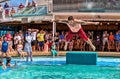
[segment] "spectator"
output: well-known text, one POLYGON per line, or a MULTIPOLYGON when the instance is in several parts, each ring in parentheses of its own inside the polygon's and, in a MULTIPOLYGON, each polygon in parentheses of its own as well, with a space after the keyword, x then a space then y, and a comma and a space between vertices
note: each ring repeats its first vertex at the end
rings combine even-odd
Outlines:
POLYGON ((13 47, 13 43, 12 39, 11 39, 7 41, 9 45, 9 52, 13 52, 14 51, 12 45, 13 47))
POLYGON ((55 39, 54 39, 56 47, 56 50, 59 51, 59 38, 60 40, 59 36, 59 32, 56 32, 55 35, 55 39))
POLYGON ((96 50, 99 51, 101 50, 101 38, 100 33, 97 33, 96 38, 95 36, 96 43, 95 41, 96 45, 96 50))
POLYGON ((17 33, 19 32, 15 33, 14 40, 15 50, 17 47, 18 41, 22 39, 21 38, 19 34, 17 33))
MULTIPOLYGON (((89 31, 88 31, 87 35, 88 37, 91 41, 92 43, 93 41, 93 33, 89 31)), ((87 50, 92 51, 92 49, 90 45, 88 43, 87 45, 87 50)))
POLYGON ((103 43, 102 51, 104 51, 104 50, 106 43, 108 47, 108 39, 109 35, 106 30, 105 32, 104 30, 103 37, 103 41, 102 39, 103 43))
POLYGON ((81 40, 80 37, 77 37, 76 41, 76 45, 75 45, 78 50, 80 48, 80 44, 81 40))
POLYGON ((118 30, 114 36, 115 40, 116 51, 119 52, 120 48, 120 33, 119 35, 118 30))
POLYGON ((31 32, 32 40, 32 50, 35 51, 36 50, 37 38, 36 40, 37 32, 40 30, 34 29, 30 30, 33 32, 31 32))
POLYGON ((9 10, 7 8, 5 11, 5 15, 8 16, 9 16, 9 10))
POLYGON ((39 47, 39 52, 40 50, 43 51, 44 43, 45 38, 44 40, 45 32, 43 30, 39 30, 41 31, 37 34, 37 38, 39 47))
POLYGON ((17 51, 20 56, 20 58, 23 58, 24 60, 24 54, 22 50, 23 50, 23 45, 21 41, 22 40, 19 40, 17 46, 17 51))
POLYGON ((12 38, 12 36, 10 32, 8 31, 7 35, 6 33, 7 40, 11 40, 12 38))
POLYGON ((32 7, 30 2, 28 2, 27 8, 31 8, 32 7))
POLYGON ((16 12, 14 8, 12 6, 11 12, 10 10, 10 15, 13 16, 16 12))
POLYGON ((36 7, 36 4, 33 0, 32 3, 32 7, 36 7))
POLYGON ((112 32, 110 32, 109 39, 109 43, 113 45, 114 45, 114 36, 112 32))
POLYGON ((14 36, 13 40, 14 44, 14 48, 16 51, 18 41, 17 37, 17 33, 15 33, 14 36))
POLYGON ((6 2, 4 6, 4 8, 9 8, 9 6, 7 2, 6 2))
POLYGON ((64 35, 65 37, 63 30, 62 32, 59 36, 60 40, 59 39, 60 45, 61 50, 64 46, 64 41, 65 43, 64 35))
POLYGON ((4 9, 3 8, 1 4, 0 5, 0 11, 4 9))
POLYGON ((24 36, 22 30, 20 30, 19 33, 20 39, 22 42, 23 44, 24 40, 24 36))
POLYGON ((2 59, 4 55, 5 53, 7 57, 8 55, 8 45, 7 38, 5 36, 3 39, 1 51, 2 51, 2 59))
POLYGON ((49 40, 49 34, 46 30, 45 39, 45 40, 49 40))
POLYGON ((54 43, 53 41, 52 45, 51 49, 52 47, 51 52, 51 53, 54 58, 57 54, 58 57, 58 53, 55 48, 56 48, 55 41, 54 43))
POLYGON ((49 41, 47 40, 45 40, 44 47, 43 51, 46 53, 48 53, 49 49, 48 47, 49 43, 49 41))
POLYGON ((24 7, 24 6, 21 2, 18 8, 20 9, 18 10, 22 10, 24 7))
POLYGON ((28 31, 25 37, 25 43, 24 50, 27 54, 26 60, 27 62, 30 56, 30 61, 32 61, 32 48, 31 44, 32 40, 31 33, 31 29, 28 29, 28 31))
POLYGON ((37 10, 36 5, 36 4, 33 0, 32 2, 32 7, 34 7, 34 11, 36 12, 36 8, 37 10))
POLYGON ((2 37, 0 37, 0 49, 2 46, 2 37))

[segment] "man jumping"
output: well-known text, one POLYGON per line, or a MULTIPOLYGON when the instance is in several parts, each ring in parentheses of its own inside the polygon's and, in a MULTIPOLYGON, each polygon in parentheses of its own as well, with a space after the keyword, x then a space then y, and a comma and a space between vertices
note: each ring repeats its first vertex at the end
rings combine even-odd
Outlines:
MULTIPOLYGON (((91 46, 94 52, 96 49, 95 47, 90 40, 86 35, 81 26, 81 24, 95 24, 96 25, 100 23, 98 22, 88 22, 80 20, 77 20, 72 17, 74 16, 70 16, 69 15, 68 20, 53 20, 53 21, 61 23, 63 23, 68 24, 66 25, 70 28, 69 29, 68 33, 66 37, 66 41, 70 41, 76 33, 78 36, 79 36, 91 46)), ((67 42, 64 43, 66 43, 65 46, 66 48, 67 46, 66 47, 67 43, 67 42)))

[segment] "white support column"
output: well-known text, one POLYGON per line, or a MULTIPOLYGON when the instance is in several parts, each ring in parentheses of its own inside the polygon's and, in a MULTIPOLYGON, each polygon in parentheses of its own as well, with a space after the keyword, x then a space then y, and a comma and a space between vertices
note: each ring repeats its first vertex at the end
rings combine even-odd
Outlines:
POLYGON ((53 4, 52 0, 48 0, 48 6, 47 4, 48 8, 48 13, 52 13, 53 11, 53 4))
MULTIPOLYGON (((56 28, 56 22, 53 22, 53 38, 55 36, 56 28)), ((53 15, 53 19, 55 19, 55 15, 53 15)))
POLYGON ((25 6, 27 6, 29 1, 30 0, 26 0, 25 6))

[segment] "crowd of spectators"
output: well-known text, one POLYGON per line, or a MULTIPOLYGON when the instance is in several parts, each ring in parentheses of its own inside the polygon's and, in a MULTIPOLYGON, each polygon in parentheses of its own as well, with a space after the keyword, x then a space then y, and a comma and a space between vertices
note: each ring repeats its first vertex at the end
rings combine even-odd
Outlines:
MULTIPOLYGON (((0 46, 1 46, 3 38, 4 37, 8 38, 7 39, 8 44, 9 42, 9 52, 11 52, 18 49, 20 47, 17 45, 23 45, 24 48, 25 37, 28 33, 29 32, 32 38, 32 50, 35 51, 45 51, 49 52, 51 50, 51 46, 54 41, 56 48, 57 51, 61 50, 64 51, 62 50, 67 50, 74 51, 72 50, 85 51, 92 51, 91 47, 88 44, 75 34, 74 38, 72 40, 66 41, 66 36, 67 38, 67 32, 64 31, 60 32, 56 32, 54 38, 53 37, 52 31, 47 31, 35 29, 30 29, 24 33, 20 30, 21 31, 17 32, 13 35, 9 34, 11 33, 9 32, 1 37, 0 40, 0 46), (65 47, 65 44, 67 41, 68 45, 67 47, 65 47)), ((120 32, 118 31, 114 32, 116 33, 111 32, 107 33, 109 32, 105 31, 102 33, 98 32, 100 33, 93 32, 88 30, 87 35, 96 47, 96 51, 103 51, 113 49, 113 51, 115 51, 119 52, 120 50, 120 32), (110 47, 113 46, 115 47, 110 47)))
MULTIPOLYGON (((8 57, 10 52, 18 51, 17 52, 17 54, 21 57, 19 58, 24 58, 25 52, 27 53, 26 60, 27 62, 29 56, 31 61, 32 61, 32 54, 33 50, 35 53, 36 51, 42 53, 40 52, 47 53, 51 53, 52 56, 57 56, 59 55, 59 51, 93 51, 91 47, 82 39, 76 34, 74 34, 74 36, 72 40, 66 40, 66 39, 68 32, 64 31, 59 32, 57 31, 53 36, 53 32, 51 31, 42 30, 34 29, 27 29, 23 34, 23 31, 21 30, 17 32, 13 34, 15 35, 11 35, 11 34, 8 30, 7 34, 4 35, 0 37, 0 46, 1 50, 0 54, 2 51, 2 58, 4 54, 8 57)), ((109 31, 99 32, 87 31, 86 33, 90 40, 92 41, 96 48, 96 51, 111 51, 120 52, 120 31, 111 32, 113 31, 107 32, 109 31)))

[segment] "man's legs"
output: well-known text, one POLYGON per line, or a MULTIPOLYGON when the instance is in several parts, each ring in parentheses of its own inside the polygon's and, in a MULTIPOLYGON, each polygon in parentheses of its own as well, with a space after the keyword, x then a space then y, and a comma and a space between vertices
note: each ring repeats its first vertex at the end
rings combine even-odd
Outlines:
POLYGON ((92 48, 94 52, 96 49, 96 48, 92 43, 90 39, 89 39, 86 41, 92 48))
POLYGON ((73 34, 69 31, 67 36, 66 39, 65 43, 64 50, 67 50, 68 44, 73 37, 75 35, 73 34))
POLYGON ((91 46, 94 52, 96 49, 94 45, 93 45, 91 41, 86 35, 82 28, 81 27, 78 33, 79 36, 91 46))
POLYGON ((30 54, 31 53, 27 52, 26 60, 28 63, 28 61, 30 54))
POLYGON ((32 58, 32 50, 30 53, 30 60, 33 61, 32 58))
POLYGON ((65 43, 64 50, 67 50, 68 42, 67 40, 65 43))

